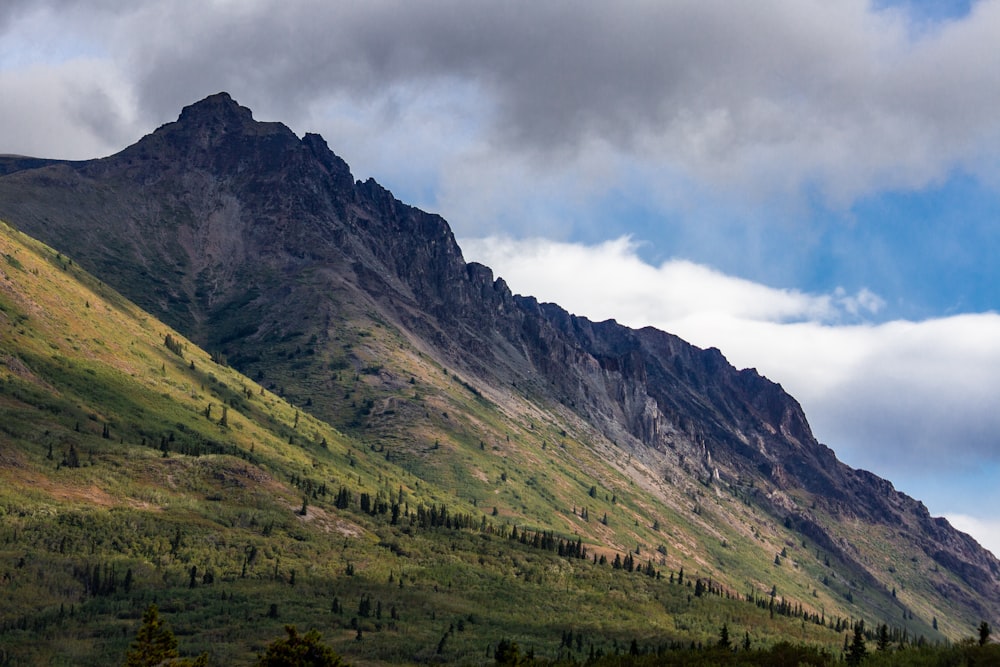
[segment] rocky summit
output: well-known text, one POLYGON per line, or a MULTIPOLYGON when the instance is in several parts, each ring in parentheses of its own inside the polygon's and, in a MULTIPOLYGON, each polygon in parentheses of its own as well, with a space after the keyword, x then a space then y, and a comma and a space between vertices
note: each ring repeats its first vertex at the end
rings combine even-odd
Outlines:
POLYGON ((465 261, 446 220, 400 202, 374 180, 355 181, 347 164, 315 133, 299 138, 283 124, 255 121, 250 111, 222 92, 184 108, 179 117, 114 156, 84 162, 0 157, 0 219, 51 246, 225 363, 421 479, 450 490, 488 515, 580 536, 595 548, 660 554, 664 564, 695 569, 733 591, 773 591, 776 569, 787 593, 829 616, 863 617, 925 633, 956 637, 981 619, 1000 617, 1000 562, 974 541, 878 476, 848 467, 814 437, 800 405, 779 386, 751 369, 736 370, 717 349, 700 349, 666 332, 587 320, 528 296, 515 295, 488 267, 465 261), (585 506, 610 503, 630 494, 635 506, 617 527, 585 506), (477 463, 482 451, 519 463, 504 470, 504 487, 477 463), (543 467, 554 451, 561 453, 559 472, 543 467))

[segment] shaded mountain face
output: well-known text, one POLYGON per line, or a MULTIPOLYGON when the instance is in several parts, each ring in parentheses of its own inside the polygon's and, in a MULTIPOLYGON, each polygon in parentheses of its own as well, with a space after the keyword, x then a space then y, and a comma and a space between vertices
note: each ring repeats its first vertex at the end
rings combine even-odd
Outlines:
POLYGON ((75 163, 0 156, 0 218, 67 254, 143 307, 238 369, 339 428, 395 447, 390 453, 419 473, 431 465, 412 453, 450 429, 474 440, 475 429, 468 425, 392 398, 419 361, 456 375, 471 392, 499 406, 513 405, 514 397, 544 412, 565 416, 594 448, 626 454, 625 472, 666 503, 708 492, 742 494, 758 503, 768 518, 845 563, 852 581, 892 607, 895 597, 894 563, 876 558, 861 542, 876 534, 922 563, 920 610, 951 609, 963 619, 996 618, 1000 613, 1000 561, 880 477, 842 465, 830 449, 817 442, 797 401, 753 370, 735 370, 717 349, 702 350, 656 329, 631 330, 612 321, 595 323, 511 292, 487 267, 465 261, 445 220, 402 203, 374 181, 359 182, 317 134, 299 138, 281 123, 261 123, 223 92, 185 108, 178 119, 110 158, 75 163), (406 351, 410 371, 392 361, 397 350, 406 351))

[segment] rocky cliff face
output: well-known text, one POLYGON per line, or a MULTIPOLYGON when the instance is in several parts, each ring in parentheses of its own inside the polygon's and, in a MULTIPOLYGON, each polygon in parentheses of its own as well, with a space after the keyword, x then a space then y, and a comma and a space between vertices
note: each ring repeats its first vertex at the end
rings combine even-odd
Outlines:
POLYGON ((445 365, 457 369, 480 387, 509 387, 571 414, 666 478, 685 477, 707 484, 752 485, 774 517, 853 565, 858 577, 884 588, 885 576, 859 560, 830 518, 888 527, 966 584, 948 593, 985 615, 1000 613, 1000 563, 975 543, 876 476, 848 468, 813 437, 800 405, 777 385, 751 370, 735 370, 717 349, 701 350, 661 330, 631 330, 612 321, 594 323, 528 297, 516 296, 485 266, 466 263, 445 220, 401 203, 374 181, 358 182, 318 134, 299 138, 281 123, 260 123, 224 93, 185 108, 178 118, 118 154, 104 159, 75 163, 14 158, 0 159, 0 217, 71 256, 135 301, 251 376, 277 378, 291 398, 309 393, 312 411, 347 428, 337 396, 323 395, 325 372, 314 359, 334 365, 335 340, 360 321, 386 323, 445 365))

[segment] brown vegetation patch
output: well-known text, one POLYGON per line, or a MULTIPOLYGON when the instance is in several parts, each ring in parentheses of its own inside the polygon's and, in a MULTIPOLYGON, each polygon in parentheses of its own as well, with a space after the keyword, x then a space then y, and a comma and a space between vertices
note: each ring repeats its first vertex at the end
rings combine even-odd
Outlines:
POLYGON ((39 473, 22 470, 18 471, 13 485, 18 485, 28 489, 40 491, 49 495, 57 501, 76 505, 83 504, 100 507, 111 507, 118 504, 114 497, 94 484, 87 486, 75 486, 67 484, 61 484, 39 473))
POLYGON ((361 537, 364 533, 364 529, 356 524, 334 515, 322 508, 308 506, 306 514, 302 515, 296 507, 286 504, 289 509, 294 509, 296 518, 305 523, 311 523, 327 533, 336 532, 346 537, 355 538, 361 537))

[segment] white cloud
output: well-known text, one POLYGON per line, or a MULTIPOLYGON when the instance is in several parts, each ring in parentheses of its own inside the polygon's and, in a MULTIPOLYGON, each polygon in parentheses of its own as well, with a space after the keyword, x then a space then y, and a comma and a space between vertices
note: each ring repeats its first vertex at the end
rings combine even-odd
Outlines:
POLYGON ((686 260, 673 260, 654 267, 642 261, 637 254, 638 246, 628 236, 593 246, 536 239, 517 241, 507 238, 491 237, 462 241, 467 255, 490 259, 484 262, 509 275, 512 283, 545 288, 544 298, 568 307, 583 300, 591 316, 601 318, 626 318, 635 326, 682 321, 690 318, 725 316, 754 321, 779 322, 840 320, 846 312, 855 316, 860 310, 877 311, 882 302, 868 291, 851 296, 840 290, 831 295, 811 295, 795 290, 770 288, 750 281, 732 277, 686 260))

